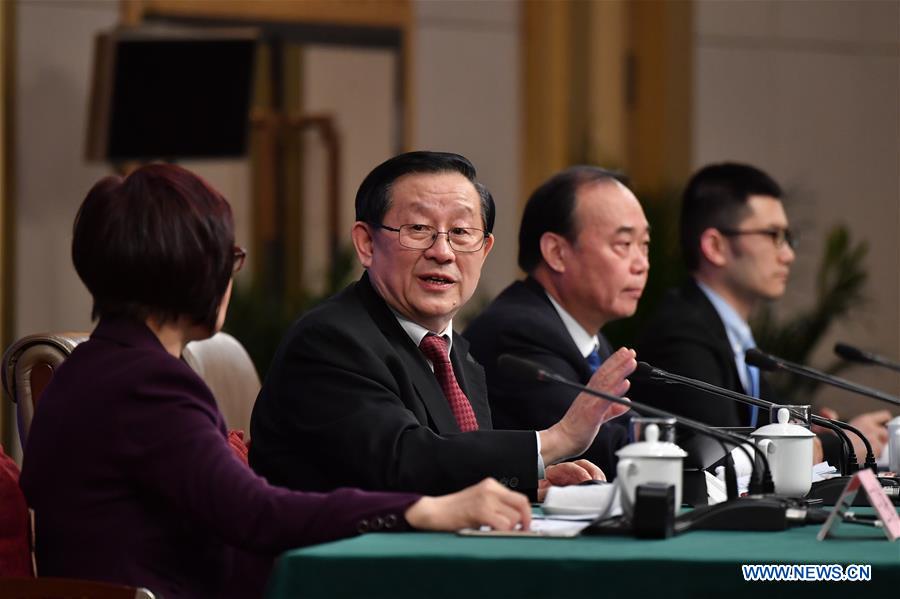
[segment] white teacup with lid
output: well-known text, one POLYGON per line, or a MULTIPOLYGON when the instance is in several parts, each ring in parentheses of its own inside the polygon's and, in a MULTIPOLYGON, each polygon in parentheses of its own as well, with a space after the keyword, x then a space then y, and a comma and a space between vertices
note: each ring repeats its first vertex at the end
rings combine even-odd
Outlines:
POLYGON ((617 479, 621 492, 621 500, 623 511, 629 517, 633 515, 637 486, 647 483, 662 483, 675 486, 675 500, 674 509, 676 513, 681 504, 683 459, 688 454, 674 443, 659 441, 659 427, 655 424, 649 424, 644 428, 645 440, 627 445, 615 453, 620 458, 617 467, 617 479))
POLYGON ((805 496, 811 488, 813 459, 813 439, 816 435, 803 426, 789 423, 790 414, 787 408, 780 408, 777 415, 778 422, 763 426, 751 433, 758 448, 764 452, 769 462, 776 493, 787 496, 805 496))

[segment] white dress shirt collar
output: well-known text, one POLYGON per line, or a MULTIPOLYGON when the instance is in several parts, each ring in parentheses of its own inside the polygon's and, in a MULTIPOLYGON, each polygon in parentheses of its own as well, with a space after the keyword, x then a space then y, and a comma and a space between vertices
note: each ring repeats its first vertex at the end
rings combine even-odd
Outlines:
POLYGON ((596 333, 593 334, 585 330, 555 299, 547 292, 547 296, 562 320, 565 327, 573 341, 583 357, 586 357, 599 347, 599 340, 596 333))
POLYGON ((733 352, 737 371, 742 384, 747 392, 751 392, 751 383, 744 356, 747 349, 755 347, 755 341, 749 325, 724 298, 702 282, 696 281, 697 285, 710 301, 722 321, 733 352))
POLYGON ((448 342, 448 356, 452 346, 453 341, 452 328, 452 318, 443 332, 438 332, 432 331, 402 316, 397 312, 391 309, 398 322, 416 346, 418 347, 426 335, 430 333, 444 337, 448 342))

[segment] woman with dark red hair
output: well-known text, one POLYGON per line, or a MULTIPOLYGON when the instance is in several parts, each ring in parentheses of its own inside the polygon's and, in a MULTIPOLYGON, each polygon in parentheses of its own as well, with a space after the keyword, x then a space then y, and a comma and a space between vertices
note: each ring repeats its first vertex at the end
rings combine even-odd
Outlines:
POLYGON ((232 289, 233 275, 242 266, 246 252, 235 246, 231 209, 225 199, 198 177, 178 166, 159 164, 142 167, 126 178, 108 177, 91 188, 76 217, 72 250, 74 266, 93 298, 93 318, 100 319, 89 340, 79 346, 56 373, 39 402, 25 451, 21 485, 36 516, 37 562, 40 575, 86 578, 143 586, 166 597, 215 597, 262 592, 259 563, 289 548, 351 536, 362 528, 448 530, 484 524, 503 529, 529 524, 528 499, 489 480, 461 492, 437 498, 342 489, 326 494, 294 492, 270 486, 247 467, 229 447, 224 420, 209 389, 179 357, 188 341, 206 338, 221 329, 232 289))

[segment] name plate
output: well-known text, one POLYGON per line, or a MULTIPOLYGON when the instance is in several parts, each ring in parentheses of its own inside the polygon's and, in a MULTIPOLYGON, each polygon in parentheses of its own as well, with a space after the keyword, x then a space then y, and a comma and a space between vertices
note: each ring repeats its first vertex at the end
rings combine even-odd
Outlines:
POLYGON ((865 493, 876 512, 878 520, 871 521, 873 525, 882 529, 887 537, 892 542, 900 538, 900 518, 890 499, 886 495, 874 473, 869 469, 864 469, 855 473, 848 482, 829 516, 817 535, 817 539, 821 541, 833 534, 833 528, 839 522, 843 520, 860 488, 865 493))

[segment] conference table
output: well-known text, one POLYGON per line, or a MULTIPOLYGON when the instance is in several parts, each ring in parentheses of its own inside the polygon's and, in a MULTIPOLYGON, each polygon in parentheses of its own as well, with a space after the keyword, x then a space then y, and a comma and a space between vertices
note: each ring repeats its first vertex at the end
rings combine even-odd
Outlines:
POLYGON ((818 525, 808 525, 775 532, 718 531, 694 530, 666 539, 650 540, 624 536, 583 536, 572 538, 492 537, 467 537, 446 533, 378 533, 287 552, 278 559, 266 590, 269 598, 364 597, 587 597, 656 596, 666 599, 673 597, 755 597, 843 596, 862 597, 891 596, 900 591, 900 541, 889 542, 880 529, 843 523, 832 538, 817 542, 818 525), (871 565, 871 581, 838 581, 745 582, 741 564, 804 564, 871 565))

